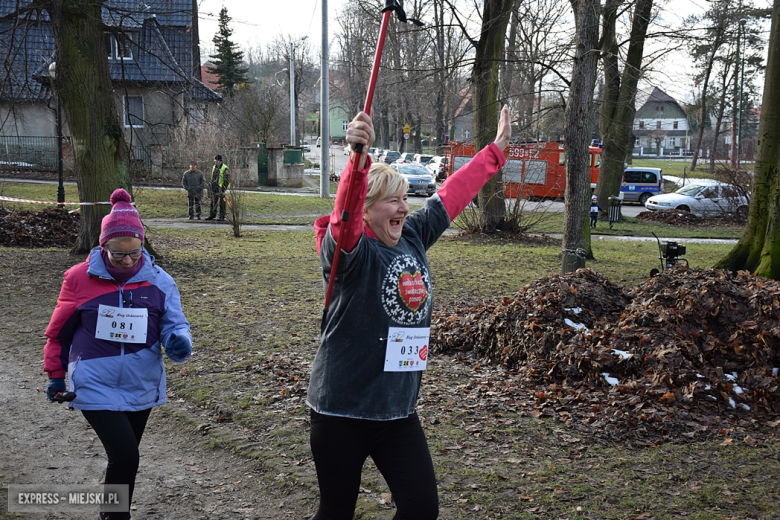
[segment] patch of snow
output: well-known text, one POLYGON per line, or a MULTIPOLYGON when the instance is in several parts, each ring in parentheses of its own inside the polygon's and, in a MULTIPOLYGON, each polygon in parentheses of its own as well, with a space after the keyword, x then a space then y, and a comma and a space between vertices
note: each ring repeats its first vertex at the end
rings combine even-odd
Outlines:
POLYGON ((607 373, 606 372, 601 374, 605 379, 611 386, 615 386, 619 384, 619 380, 616 378, 612 377, 607 373))
POLYGON ((584 329, 584 332, 590 332, 584 324, 576 323, 567 318, 565 318, 565 324, 575 329, 576 330, 580 330, 584 329))

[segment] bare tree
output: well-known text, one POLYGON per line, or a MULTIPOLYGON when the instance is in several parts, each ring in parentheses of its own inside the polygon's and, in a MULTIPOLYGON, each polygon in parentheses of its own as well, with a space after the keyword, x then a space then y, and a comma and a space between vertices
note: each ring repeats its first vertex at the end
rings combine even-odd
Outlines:
POLYGON ((619 193, 625 161, 633 146, 632 130, 635 113, 635 103, 638 81, 641 74, 645 40, 650 20, 653 0, 636 0, 632 16, 633 22, 627 51, 623 52, 617 38, 616 26, 620 8, 623 7, 623 0, 608 0, 603 7, 602 62, 604 71, 605 89, 602 97, 600 119, 600 132, 603 148, 599 177, 595 193, 601 206, 607 207, 608 197, 619 193), (620 55, 625 55, 622 74, 619 68, 620 55))
MULTIPOLYGON (((600 4, 598 0, 571 0, 575 16, 576 35, 574 61, 568 99, 565 114, 566 125, 565 132, 565 144, 567 151, 566 180, 563 242, 562 249, 577 249, 589 244, 583 244, 583 229, 587 230, 587 199, 590 186, 588 143, 589 114, 592 105, 598 57, 600 4)), ((585 241, 590 240, 587 234, 585 241)))
POLYGON ((780 281, 780 148, 777 144, 780 140, 780 0, 773 0, 772 19, 759 134, 761 138, 756 162, 750 209, 747 226, 739 242, 726 256, 716 263, 715 267, 733 271, 748 270, 757 275, 780 281))

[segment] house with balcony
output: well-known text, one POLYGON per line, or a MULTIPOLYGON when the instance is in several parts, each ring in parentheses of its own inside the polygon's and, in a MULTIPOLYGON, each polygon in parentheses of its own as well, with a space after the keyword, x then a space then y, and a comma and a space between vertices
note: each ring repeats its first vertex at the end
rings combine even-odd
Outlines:
MULTIPOLYGON (((222 97, 200 80, 200 58, 197 23, 197 5, 191 0, 106 0, 102 9, 102 19, 105 25, 104 41, 113 87, 114 101, 134 165, 145 171, 160 171, 162 148, 169 144, 176 130, 197 128, 207 112, 222 97)), ((56 100, 50 87, 49 69, 54 60, 55 43, 51 23, 45 11, 34 11, 30 21, 13 15, 18 7, 30 1, 0 0, 0 62, 7 73, 5 78, 0 77, 0 165, 27 165, 32 168, 47 169, 48 164, 39 164, 56 146, 56 100)), ((68 140, 69 131, 65 116, 62 135, 68 140)))
POLYGON ((633 156, 664 156, 683 155, 690 150, 690 141, 693 136, 689 126, 687 116, 682 106, 673 98, 657 87, 653 87, 651 91, 638 91, 636 103, 637 109, 634 119, 633 134, 635 138, 633 156))

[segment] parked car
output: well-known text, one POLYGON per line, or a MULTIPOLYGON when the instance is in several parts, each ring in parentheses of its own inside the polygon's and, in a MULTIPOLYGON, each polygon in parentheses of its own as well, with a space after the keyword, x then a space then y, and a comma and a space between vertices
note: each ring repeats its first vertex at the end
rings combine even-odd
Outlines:
POLYGON ((350 155, 352 150, 351 149, 349 145, 348 144, 343 147, 343 154, 346 155, 350 155))
POLYGON ((430 160, 425 167, 438 180, 444 180, 445 176, 444 171, 444 157, 440 156, 433 156, 430 160))
POLYGON ((318 137, 317 141, 316 142, 316 147, 319 148, 321 147, 321 137, 318 137))
POLYGON ((382 154, 387 150, 380 148, 375 148, 375 150, 372 159, 376 162, 377 162, 382 154))
POLYGON ((437 188, 435 179, 431 173, 425 168, 419 165, 413 164, 404 164, 394 163, 389 166, 402 174, 406 176, 409 182, 408 194, 412 194, 430 196, 434 194, 437 188))
POLYGON ((303 151, 306 152, 310 152, 310 146, 308 141, 303 141, 302 146, 303 151))
POLYGON ((395 161, 395 163, 400 164, 411 164, 413 160, 414 156, 414 154, 410 153, 401 153, 401 154, 400 158, 395 161))
POLYGON ((432 155, 420 154, 416 154, 413 159, 412 162, 414 164, 419 164, 422 166, 426 166, 433 156, 432 155))
POLYGON ((382 162, 386 164, 389 164, 393 163, 401 157, 401 155, 399 152, 391 150, 384 150, 377 161, 378 162, 382 162))
POLYGON ((623 200, 627 202, 638 202, 644 205, 651 196, 658 195, 663 193, 663 179, 662 170, 658 168, 631 167, 624 170, 623 178, 620 190, 623 200))
POLYGON ((703 185, 699 184, 689 184, 672 193, 653 196, 646 201, 645 207, 650 210, 661 210, 674 209, 688 211, 698 216, 736 215, 740 218, 746 218, 748 214, 749 200, 733 186, 725 183, 703 185))
POLYGON ((375 147, 370 147, 368 151, 368 155, 372 158, 372 161, 375 161, 377 156, 377 151, 379 150, 375 147))

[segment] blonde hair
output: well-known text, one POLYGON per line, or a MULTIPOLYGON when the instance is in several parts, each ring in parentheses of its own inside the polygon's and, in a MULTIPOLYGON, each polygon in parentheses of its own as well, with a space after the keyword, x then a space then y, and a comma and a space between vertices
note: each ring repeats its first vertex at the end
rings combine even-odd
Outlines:
POLYGON ((368 186, 367 195, 364 204, 364 209, 369 208, 378 201, 397 193, 402 190, 406 192, 409 186, 407 178, 385 164, 379 163, 375 163, 370 168, 368 174, 368 186))

